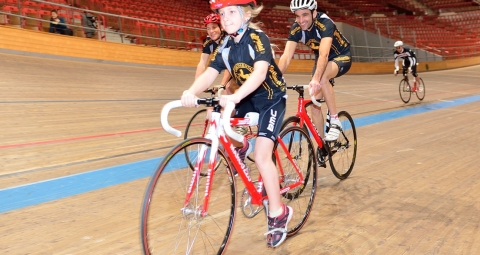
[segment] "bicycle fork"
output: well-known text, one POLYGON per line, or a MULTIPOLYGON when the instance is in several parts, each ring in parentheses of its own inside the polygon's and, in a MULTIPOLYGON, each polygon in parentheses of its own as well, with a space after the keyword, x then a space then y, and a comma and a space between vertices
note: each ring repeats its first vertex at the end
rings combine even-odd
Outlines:
POLYGON ((214 125, 219 122, 212 121, 212 124, 207 135, 206 134, 205 138, 211 140, 211 147, 204 145, 200 147, 195 165, 195 169, 192 173, 190 184, 187 191, 186 198, 184 202, 184 206, 181 210, 184 217, 190 217, 188 216, 199 217, 206 217, 208 214, 208 204, 212 187, 213 180, 215 172, 215 168, 217 161, 219 142, 217 135, 213 132, 215 129, 214 125), (198 193, 200 184, 199 180, 200 176, 200 172, 202 168, 205 161, 205 158, 209 149, 210 149, 208 160, 208 167, 205 186, 204 200, 203 205, 198 205, 197 208, 191 208, 191 199, 194 193, 198 193))

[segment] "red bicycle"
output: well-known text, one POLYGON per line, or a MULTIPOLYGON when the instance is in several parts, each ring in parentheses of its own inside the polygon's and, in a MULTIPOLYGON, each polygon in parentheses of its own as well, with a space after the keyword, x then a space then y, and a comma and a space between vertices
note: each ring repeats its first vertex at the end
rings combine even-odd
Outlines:
MULTIPOLYGON (((264 190, 261 176, 254 178, 243 163, 226 135, 238 141, 243 141, 244 137, 232 130, 231 126, 256 126, 258 121, 258 113, 248 113, 245 118, 229 118, 235 105, 229 104, 224 111, 222 119, 217 99, 206 98, 197 100, 198 104, 214 108, 209 120, 209 132, 203 137, 190 138, 173 147, 165 156, 150 179, 143 201, 140 226, 142 246, 144 254, 224 254, 231 236, 236 215, 237 195, 236 180, 233 176, 234 168, 238 173, 248 195, 244 202, 257 207, 263 207, 268 216, 268 198, 264 190), (194 167, 193 171, 185 159, 185 152, 190 154, 189 158, 193 160, 194 167)), ((279 183, 282 202, 292 207, 295 212, 288 228, 287 237, 296 234, 304 225, 312 208, 315 197, 317 178, 317 171, 313 144, 305 130, 297 126, 293 126, 281 131, 275 144, 273 155, 279 174, 279 183)), ((165 130, 179 137, 181 132, 172 128, 168 124, 167 117, 170 110, 182 106, 179 100, 168 103, 162 110, 162 125, 165 130)))
POLYGON ((420 101, 424 99, 425 95, 425 85, 422 78, 419 78, 420 83, 417 83, 414 76, 414 80, 413 85, 410 85, 409 78, 408 80, 408 76, 407 72, 404 76, 404 78, 400 81, 399 86, 399 93, 401 98, 404 103, 408 103, 410 101, 412 92, 413 93, 415 93, 417 97, 420 101))
MULTIPOLYGON (((322 99, 319 103, 315 100, 306 100, 304 97, 304 91, 310 86, 306 85, 295 85, 293 86, 287 86, 287 88, 295 91, 299 94, 297 108, 297 113, 293 116, 286 118, 282 125, 283 129, 289 126, 298 126, 310 133, 318 145, 316 153, 318 161, 318 165, 326 168, 326 162, 327 160, 333 173, 337 178, 342 180, 347 178, 351 173, 353 169, 356 157, 357 147, 357 138, 355 126, 352 118, 349 113, 345 111, 341 111, 337 114, 342 126, 341 134, 337 140, 330 142, 325 141, 321 135, 319 135, 319 131, 323 132, 323 126, 321 131, 316 129, 307 110, 315 104, 320 106, 320 102, 324 102, 322 99)), ((325 133, 328 133, 329 127, 329 113, 327 109, 326 118, 325 133)), ((329 82, 333 84, 333 80, 329 82)))

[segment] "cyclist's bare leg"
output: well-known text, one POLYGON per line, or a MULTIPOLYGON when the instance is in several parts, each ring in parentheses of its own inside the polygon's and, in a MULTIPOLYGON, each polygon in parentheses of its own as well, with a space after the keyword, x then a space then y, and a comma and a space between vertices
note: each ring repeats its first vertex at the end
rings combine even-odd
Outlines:
MULTIPOLYGON (((321 92, 315 95, 315 99, 321 99, 323 96, 327 105, 327 107, 331 115, 337 114, 336 106, 333 87, 328 80, 335 77, 338 73, 338 66, 335 62, 329 61, 327 64, 325 71, 320 81, 321 88, 321 92)), ((320 108, 315 105, 312 110, 313 121, 319 132, 323 138, 324 122, 324 117, 322 112, 320 108)))
POLYGON ((415 80, 417 84, 420 84, 420 75, 419 77, 418 72, 416 78, 414 75, 415 80))
POLYGON ((269 207, 269 211, 272 212, 277 211, 281 208, 282 204, 280 197, 279 179, 277 170, 275 165, 272 159, 272 155, 274 143, 271 139, 264 137, 257 137, 256 140, 254 152, 255 164, 260 173, 262 177, 264 186, 266 191, 268 195, 269 207))
POLYGON ((329 81, 330 79, 335 77, 338 73, 338 66, 335 62, 329 61, 326 68, 324 73, 320 81, 321 89, 326 103, 328 108, 331 115, 336 115, 337 113, 336 105, 333 86, 331 85, 329 81))
MULTIPOLYGON (((317 105, 312 105, 311 111, 312 111, 310 115, 311 116, 313 117, 313 123, 315 126, 317 130, 319 135, 323 138, 324 138, 324 117, 322 112, 321 107, 315 106, 317 105)), ((318 100, 322 98, 322 94, 321 92, 316 95, 316 99, 318 100)))

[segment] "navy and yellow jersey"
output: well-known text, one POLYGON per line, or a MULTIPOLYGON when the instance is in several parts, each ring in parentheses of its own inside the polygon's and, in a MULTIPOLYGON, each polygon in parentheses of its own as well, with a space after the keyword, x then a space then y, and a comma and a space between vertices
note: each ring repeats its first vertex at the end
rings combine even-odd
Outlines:
POLYGON ((217 48, 214 52, 209 66, 215 69, 220 73, 223 70, 227 69, 240 87, 247 79, 253 71, 254 64, 258 61, 265 61, 269 63, 268 71, 264 82, 260 85, 258 89, 251 94, 251 97, 263 97, 267 99, 272 99, 286 94, 286 85, 283 79, 283 76, 276 63, 275 63, 269 39, 261 30, 256 30, 249 28, 245 32, 240 41, 236 44, 230 36, 224 37, 217 48))
MULTIPOLYGON (((212 39, 207 35, 203 43, 203 48, 202 53, 208 54, 209 55, 217 48, 218 44, 212 39)), ((223 30, 219 38, 221 38, 225 37, 226 34, 223 30)))
POLYGON ((401 58, 403 66, 407 66, 411 67, 415 66, 417 62, 415 53, 410 49, 405 47, 403 47, 403 51, 401 52, 400 52, 396 50, 394 51, 395 67, 397 70, 399 67, 398 63, 401 58))
POLYGON ((288 39, 288 41, 301 42, 313 50, 314 53, 317 57, 319 54, 319 48, 320 42, 322 38, 329 37, 333 39, 328 59, 330 61, 337 56, 347 54, 350 50, 350 44, 347 39, 343 36, 337 28, 334 22, 325 14, 319 11, 314 19, 312 28, 308 31, 303 31, 298 23, 294 23, 291 28, 288 39))

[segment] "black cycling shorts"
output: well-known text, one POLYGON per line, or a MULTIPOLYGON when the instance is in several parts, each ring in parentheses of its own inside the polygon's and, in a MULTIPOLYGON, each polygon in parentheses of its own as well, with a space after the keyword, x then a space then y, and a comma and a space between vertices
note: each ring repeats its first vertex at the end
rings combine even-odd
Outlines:
MULTIPOLYGON (((405 61, 403 68, 403 73, 404 77, 406 75, 408 71, 408 67, 410 66, 410 62, 409 61, 405 61)), ((412 72, 411 72, 414 77, 417 77, 418 76, 417 69, 416 71, 417 66, 415 65, 414 64, 411 68, 412 72)))
MULTIPOLYGON (((334 78, 340 77, 341 76, 348 72, 352 64, 351 55, 350 51, 349 50, 346 54, 340 55, 337 56, 331 59, 328 60, 335 63, 336 63, 338 67, 338 72, 334 78)), ((312 76, 313 76, 316 70, 318 60, 318 56, 316 55, 315 59, 315 63, 312 72, 312 76)))
POLYGON ((272 99, 268 100, 262 97, 247 97, 240 102, 236 105, 236 109, 234 117, 241 118, 245 116, 249 112, 255 112, 259 113, 258 128, 258 136, 268 138, 275 142, 278 135, 280 131, 285 113, 286 107, 286 97, 275 97, 272 99))

